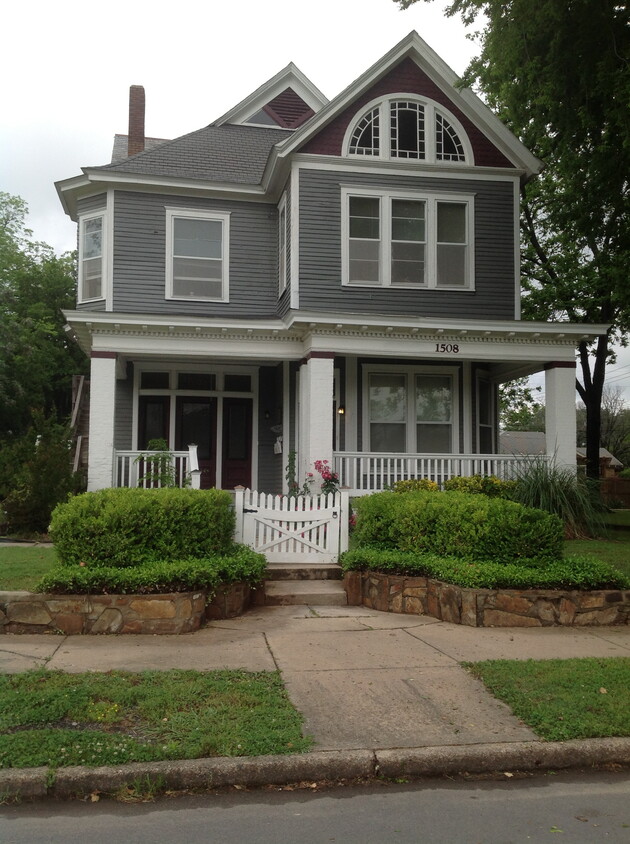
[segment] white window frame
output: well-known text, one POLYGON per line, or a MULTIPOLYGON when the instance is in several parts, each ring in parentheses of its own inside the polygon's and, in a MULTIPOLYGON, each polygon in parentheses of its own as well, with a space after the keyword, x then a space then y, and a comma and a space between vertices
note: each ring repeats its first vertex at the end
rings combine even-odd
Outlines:
POLYGON ((346 130, 342 147, 342 153, 345 157, 397 162, 405 164, 435 164, 441 166, 468 166, 474 163, 474 156, 471 144, 464 127, 449 109, 431 99, 404 92, 400 92, 383 98, 378 98, 364 105, 361 110, 351 122, 346 130), (391 140, 392 134, 390 105, 396 102, 413 102, 424 108, 424 141, 425 147, 424 156, 416 158, 391 154, 391 140), (349 151, 355 130, 363 119, 375 109, 379 109, 379 152, 362 153, 349 151), (438 113, 449 123, 455 131, 463 148, 464 161, 455 161, 448 159, 438 159, 436 149, 436 117, 438 113))
POLYGON ((341 217, 342 259, 342 286, 359 287, 451 291, 469 292, 475 290, 474 263, 474 195, 468 194, 421 192, 359 186, 341 185, 342 213, 341 217), (392 232, 392 201, 397 199, 426 202, 425 228, 425 283, 391 283, 392 232), (378 282, 350 281, 350 198, 360 196, 378 198, 380 202, 380 261, 378 282), (466 259, 465 272, 467 283, 462 285, 437 285, 437 208, 439 203, 454 203, 466 205, 466 259))
POLYGON ((229 273, 230 213, 222 211, 194 209, 166 207, 166 299, 171 300, 195 302, 229 302, 229 273), (188 297, 175 295, 173 291, 173 273, 174 221, 178 218, 214 221, 222 223, 222 271, 221 275, 222 293, 221 297, 202 297, 192 296, 188 297))
POLYGON ((102 301, 106 299, 106 287, 108 275, 108 238, 107 209, 103 208, 96 211, 83 214, 79 216, 79 234, 78 279, 77 302, 81 304, 89 302, 102 301), (101 219, 101 281, 100 292, 99 296, 88 297, 83 295, 84 289, 84 243, 85 223, 99 218, 101 219))
POLYGON ((406 434, 406 454, 425 453, 416 451, 417 437, 417 420, 415 406, 415 390, 416 376, 420 375, 445 376, 451 377, 452 391, 451 450, 449 454, 460 454, 460 434, 459 385, 460 369, 456 366, 416 366, 388 364, 370 364, 363 367, 362 379, 363 407, 362 441, 363 445, 362 452, 371 453, 370 442, 369 384, 371 374, 405 375, 406 381, 406 393, 407 397, 405 426, 406 434))
POLYGON ((278 265, 279 287, 279 297, 283 294, 287 288, 287 284, 288 268, 287 264, 288 256, 288 246, 287 239, 288 235, 286 194, 284 194, 278 206, 278 265))

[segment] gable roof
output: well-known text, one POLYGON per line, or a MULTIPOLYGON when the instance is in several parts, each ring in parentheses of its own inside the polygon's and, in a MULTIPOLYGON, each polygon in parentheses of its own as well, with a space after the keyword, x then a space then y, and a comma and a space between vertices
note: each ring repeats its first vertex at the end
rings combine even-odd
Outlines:
POLYGON ((457 87, 460 79, 455 73, 416 32, 412 32, 354 82, 327 104, 310 120, 278 147, 276 158, 282 159, 299 150, 309 140, 404 59, 411 58, 427 75, 489 139, 517 169, 521 169, 526 177, 531 177, 541 170, 542 164, 512 133, 471 89, 457 87))
POLYGON ((284 68, 218 119, 214 121, 214 125, 219 126, 226 124, 242 124, 247 122, 265 106, 269 104, 289 89, 315 114, 329 101, 322 92, 291 62, 284 68))

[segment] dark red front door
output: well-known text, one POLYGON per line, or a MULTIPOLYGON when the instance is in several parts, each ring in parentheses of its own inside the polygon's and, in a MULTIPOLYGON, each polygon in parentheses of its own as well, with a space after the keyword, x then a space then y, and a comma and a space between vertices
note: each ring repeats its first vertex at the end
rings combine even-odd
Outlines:
POLYGON ((222 488, 230 490, 239 485, 250 488, 251 482, 252 454, 252 398, 232 398, 226 397, 223 401, 223 432, 222 455, 222 488))
POLYGON ((198 450, 199 465, 201 472, 201 488, 206 489, 216 486, 216 433, 217 399, 213 398, 178 396, 176 410, 176 450, 187 450, 189 444, 197 444, 198 450))

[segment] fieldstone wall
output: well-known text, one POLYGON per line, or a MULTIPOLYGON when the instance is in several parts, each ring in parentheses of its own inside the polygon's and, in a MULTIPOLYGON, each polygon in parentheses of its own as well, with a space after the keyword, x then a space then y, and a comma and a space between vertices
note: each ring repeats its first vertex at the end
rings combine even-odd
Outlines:
POLYGON ((23 592, 0 592, 0 633, 129 634, 180 634, 197 630, 207 618, 217 619, 237 616, 249 605, 250 589, 248 583, 223 584, 206 608, 207 596, 206 591, 139 595, 64 595, 23 592))
POLYGON ((476 627, 537 627, 558 625, 571 626, 611 625, 630 624, 630 590, 571 591, 534 589, 528 590, 498 590, 465 588, 422 577, 408 577, 356 571, 347 573, 343 579, 349 605, 360 605, 386 612, 426 615, 445 621, 476 627))

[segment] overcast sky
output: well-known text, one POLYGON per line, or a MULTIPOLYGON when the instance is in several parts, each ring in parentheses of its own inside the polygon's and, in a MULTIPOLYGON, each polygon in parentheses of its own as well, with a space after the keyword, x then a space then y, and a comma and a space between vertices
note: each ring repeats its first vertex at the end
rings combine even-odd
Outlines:
MULTIPOLYGON (((458 73, 462 73, 476 50, 459 18, 444 18, 445 0, 416 4, 404 13, 390 0, 180 0, 175 5, 144 0, 112 0, 100 5, 75 0, 7 0, 0 13, 3 36, 0 57, 3 83, 0 113, 0 190, 23 197, 31 208, 28 223, 35 236, 61 252, 75 248, 75 225, 64 215, 53 182, 78 175, 82 166, 106 164, 110 159, 114 133, 127 133, 129 85, 142 84, 146 92, 146 135, 171 139, 211 123, 292 60, 327 97, 331 99, 413 29, 458 73)), ((626 389, 630 367, 630 355, 624 353, 617 367, 618 384, 626 389)))

